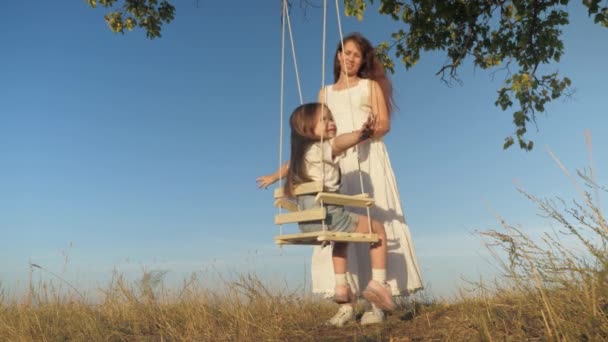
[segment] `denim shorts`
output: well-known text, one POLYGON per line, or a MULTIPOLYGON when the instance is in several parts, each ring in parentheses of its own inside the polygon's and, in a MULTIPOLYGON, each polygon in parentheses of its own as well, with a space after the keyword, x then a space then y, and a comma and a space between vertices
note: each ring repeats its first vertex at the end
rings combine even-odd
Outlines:
MULTIPOLYGON (((343 205, 323 205, 326 209, 326 217, 325 222, 327 230, 339 232, 354 232, 359 219, 359 215, 346 211, 343 205)), ((320 204, 316 203, 315 199, 316 195, 302 195, 296 197, 297 206, 299 210, 306 210, 320 207, 320 204)), ((304 222, 299 223, 299 228, 303 233, 319 231, 323 230, 322 221, 320 220, 304 222)))

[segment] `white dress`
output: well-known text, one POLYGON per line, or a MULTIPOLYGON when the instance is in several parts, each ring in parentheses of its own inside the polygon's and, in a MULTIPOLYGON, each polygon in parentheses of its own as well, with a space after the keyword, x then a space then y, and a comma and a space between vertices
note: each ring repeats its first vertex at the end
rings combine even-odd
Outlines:
MULTIPOLYGON (((342 184, 340 192, 346 194, 369 193, 376 203, 371 209, 371 217, 383 223, 386 231, 387 239, 387 281, 391 287, 393 295, 406 295, 422 288, 422 281, 416 256, 407 224, 404 215, 396 181, 385 145, 382 139, 374 139, 347 151, 340 161, 340 169, 342 173, 342 184), (357 158, 358 154, 360 161, 360 173, 357 158)), ((337 126, 337 134, 349 132, 360 128, 367 119, 371 110, 370 101, 370 81, 362 78, 355 87, 336 91, 330 86, 324 88, 326 102, 332 113, 337 126)), ((354 292, 360 294, 371 278, 371 266, 369 256, 369 243, 350 243, 348 249, 347 278, 354 292)), ((313 292, 329 296, 333 295, 335 282, 331 257, 331 246, 313 248, 311 268, 313 292)), ((347 208, 355 212, 367 216, 366 208, 347 208)))

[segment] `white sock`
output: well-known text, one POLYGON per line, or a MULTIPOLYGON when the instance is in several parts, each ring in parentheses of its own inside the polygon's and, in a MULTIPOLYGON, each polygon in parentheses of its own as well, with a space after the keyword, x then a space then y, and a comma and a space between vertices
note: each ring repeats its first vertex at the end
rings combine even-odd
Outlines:
POLYGON ((344 273, 340 274, 335 274, 335 280, 336 286, 343 285, 347 285, 347 281, 346 274, 344 273))
POLYGON ((374 280, 379 282, 382 284, 386 282, 386 269, 373 269, 372 267, 372 280, 374 280))

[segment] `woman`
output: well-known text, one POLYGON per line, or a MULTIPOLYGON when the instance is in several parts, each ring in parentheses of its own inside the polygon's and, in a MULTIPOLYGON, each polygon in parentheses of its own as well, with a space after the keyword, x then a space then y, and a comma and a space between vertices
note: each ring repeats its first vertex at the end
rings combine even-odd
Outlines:
MULTIPOLYGON (((319 102, 327 104, 334 116, 337 128, 337 134, 353 131, 366 121, 369 115, 374 115, 376 123, 371 141, 347 152, 341 160, 342 184, 341 193, 352 195, 364 192, 370 193, 375 202, 371 210, 371 217, 383 223, 386 230, 388 246, 387 276, 393 295, 405 295, 423 288, 419 269, 409 230, 404 215, 397 185, 386 148, 382 138, 390 129, 391 112, 393 108, 392 87, 383 67, 376 57, 373 46, 366 38, 356 32, 345 37, 336 50, 334 57, 334 84, 324 87, 319 93, 319 102)), ((331 263, 331 247, 315 247, 313 252, 312 273, 313 292, 330 295, 333 289, 331 263)), ((349 243, 349 263, 348 267, 350 284, 355 292, 360 293, 371 277, 366 245, 349 243)), ((354 318, 352 304, 344 304, 329 323, 339 326, 354 318)), ((384 319, 383 311, 373 307, 365 312, 361 320, 362 324, 381 323, 384 319)), ((366 214, 365 210, 359 213, 366 214)))

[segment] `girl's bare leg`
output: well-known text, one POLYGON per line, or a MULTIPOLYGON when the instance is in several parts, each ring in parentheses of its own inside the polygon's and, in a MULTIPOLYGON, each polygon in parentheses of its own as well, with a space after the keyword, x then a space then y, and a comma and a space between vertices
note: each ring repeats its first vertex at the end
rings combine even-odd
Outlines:
POLYGON ((333 248, 332 255, 332 260, 334 268, 334 274, 345 274, 347 265, 347 243, 335 243, 333 248))
MULTIPOLYGON (((386 233, 383 225, 379 221, 371 220, 371 231, 378 235, 379 241, 370 246, 370 255, 372 270, 372 279, 362 294, 368 301, 384 310, 394 310, 395 306, 390 289, 386 281, 387 252, 386 237, 386 233)), ((370 231, 367 217, 360 216, 356 231, 362 233, 367 233, 370 231)))
POLYGON ((346 277, 347 259, 346 260, 347 246, 345 243, 336 243, 333 248, 332 255, 332 259, 334 267, 335 278, 335 282, 334 301, 338 303, 347 303, 351 302, 354 298, 346 277))
MULTIPOLYGON (((371 265, 373 269, 386 269, 387 252, 386 241, 386 235, 384 227, 381 223, 375 220, 371 220, 372 226, 372 232, 378 235, 379 241, 376 243, 370 246, 370 255, 371 265)), ((360 216, 358 223, 355 230, 358 233, 369 233, 369 229, 368 220, 366 216, 360 216)))

